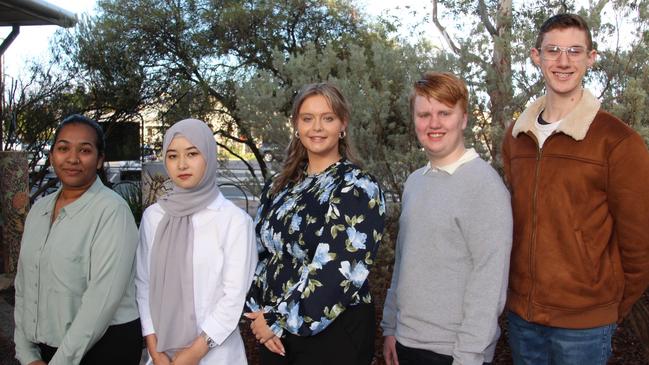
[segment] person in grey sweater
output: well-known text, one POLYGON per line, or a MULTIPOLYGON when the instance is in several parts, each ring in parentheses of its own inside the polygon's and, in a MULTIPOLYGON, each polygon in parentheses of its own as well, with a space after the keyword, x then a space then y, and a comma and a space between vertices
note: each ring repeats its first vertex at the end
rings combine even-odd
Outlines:
POLYGON ((410 101, 417 137, 427 154, 430 163, 409 175, 404 188, 393 276, 386 300, 381 325, 384 337, 384 354, 387 365, 431 364, 476 365, 491 362, 500 332, 497 321, 505 303, 512 236, 512 216, 509 194, 497 172, 472 149, 465 149, 463 133, 467 123, 468 93, 465 83, 449 73, 427 72, 414 86, 410 101))

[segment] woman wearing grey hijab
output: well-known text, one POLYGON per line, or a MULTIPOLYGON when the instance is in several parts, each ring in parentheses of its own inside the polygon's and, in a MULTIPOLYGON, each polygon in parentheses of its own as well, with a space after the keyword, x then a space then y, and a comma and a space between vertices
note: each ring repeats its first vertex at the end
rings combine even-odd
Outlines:
POLYGON ((173 190, 144 211, 140 231, 140 242, 137 252, 137 299, 149 357, 148 364, 247 364, 244 348, 237 326, 246 294, 257 260, 254 232, 251 217, 221 195, 216 182, 216 144, 210 129, 204 122, 194 119, 185 119, 173 125, 165 134, 163 145, 164 166, 173 184, 173 190))

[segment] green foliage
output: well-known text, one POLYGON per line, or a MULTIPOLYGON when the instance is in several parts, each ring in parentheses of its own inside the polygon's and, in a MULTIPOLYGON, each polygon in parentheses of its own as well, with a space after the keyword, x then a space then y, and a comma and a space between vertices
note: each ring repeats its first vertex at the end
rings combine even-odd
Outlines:
MULTIPOLYGON (((30 152, 28 160, 30 175, 30 191, 36 191, 40 188, 46 189, 47 181, 45 181, 47 169, 49 165, 48 152, 55 128, 62 116, 77 112, 83 108, 84 93, 82 89, 74 85, 66 75, 58 70, 53 63, 45 63, 41 64, 33 62, 30 66, 25 76, 20 79, 14 79, 8 83, 2 101, 3 105, 1 117, 2 127, 2 150, 21 150, 30 152)), ((31 201, 39 194, 33 194, 31 201)))
POLYGON ((488 0, 473 1, 467 0, 433 0, 432 4, 437 5, 439 28, 449 27, 445 44, 450 52, 456 56, 454 70, 467 81, 473 98, 471 102, 473 112, 470 118, 467 139, 485 158, 498 164, 499 147, 504 129, 511 124, 530 101, 543 94, 544 88, 542 77, 529 59, 530 48, 534 47, 539 27, 548 17, 561 12, 575 12, 586 18, 591 27, 595 45, 600 55, 598 63, 587 76, 587 86, 601 91, 603 106, 627 122, 643 134, 648 142, 646 113, 642 112, 647 106, 647 77, 648 3, 622 0, 613 2, 591 0, 585 8, 573 1, 556 0, 519 2, 488 0))
MULTIPOLYGON (((320 0, 273 2, 262 1, 202 0, 167 1, 163 0, 105 0, 97 2, 100 12, 97 17, 83 19, 76 32, 70 36, 62 36, 60 43, 67 57, 67 65, 88 88, 94 96, 94 108, 121 120, 143 117, 144 111, 156 111, 156 117, 163 126, 168 126, 180 119, 190 116, 211 122, 215 134, 222 139, 246 145, 254 155, 265 177, 269 171, 258 150, 257 139, 246 120, 238 114, 235 85, 259 71, 277 74, 276 64, 280 59, 300 53, 308 43, 320 48, 330 44, 342 44, 363 33, 363 26, 350 2, 320 0)), ((243 156, 230 148, 227 143, 220 143, 221 148, 242 160, 254 175, 253 167, 243 156)))
POLYGON ((116 192, 125 200, 129 207, 135 219, 137 225, 139 226, 142 216, 144 209, 142 192, 142 188, 141 184, 135 182, 127 181, 118 183, 112 186, 112 189, 116 192))
MULTIPOLYGON (((616 3, 614 8, 617 17, 624 21, 624 37, 610 30, 606 35, 609 43, 613 43, 614 47, 599 51, 599 60, 591 76, 594 82, 602 85, 601 96, 603 107, 626 122, 641 134, 649 145, 649 96, 647 92, 649 88, 649 68, 646 61, 649 56, 649 50, 647 46, 649 39, 649 4, 642 2, 633 5, 622 1, 616 3), (617 41, 610 42, 613 38, 617 41)), ((613 24, 602 26, 607 29, 617 29, 613 24)))
POLYGON ((260 71, 237 87, 238 113, 250 123, 250 128, 258 133, 263 140, 286 147, 292 135, 289 117, 292 97, 304 84, 325 81, 329 81, 339 86, 352 106, 352 113, 349 130, 359 155, 368 170, 377 176, 386 190, 398 198, 407 175, 423 164, 424 156, 417 146, 410 117, 408 98, 413 79, 419 77, 425 70, 433 68, 434 58, 426 44, 402 45, 377 33, 374 37, 355 43, 348 44, 343 52, 335 45, 328 45, 321 49, 309 44, 302 53, 283 58, 280 51, 276 49, 275 73, 260 71))
MULTIPOLYGON (((339 0, 291 0, 283 2, 218 0, 100 0, 98 16, 82 18, 75 32, 60 32, 50 65, 36 66, 30 78, 19 86, 10 87, 12 104, 4 111, 4 131, 11 131, 17 140, 44 145, 60 117, 71 112, 84 112, 96 118, 111 121, 141 120, 154 117, 165 127, 188 116, 209 120, 224 152, 242 159, 254 171, 247 158, 254 155, 263 173, 252 183, 255 192, 270 172, 257 147, 261 141, 286 147, 292 132, 288 120, 292 96, 305 83, 328 80, 340 85, 353 107, 349 132, 367 169, 378 177, 390 197, 397 201, 407 174, 423 164, 425 159, 415 140, 407 99, 412 83, 426 70, 452 71, 467 81, 472 97, 467 141, 486 158, 497 163, 500 141, 505 127, 521 112, 529 101, 543 93, 542 79, 527 57, 541 22, 558 11, 575 11, 585 16, 592 26, 596 44, 600 45, 600 60, 588 77, 590 84, 600 89, 604 106, 641 132, 649 142, 649 129, 646 115, 649 72, 646 66, 648 51, 647 3, 634 1, 592 1, 587 8, 578 8, 573 1, 552 0, 524 2, 452 0, 433 1, 438 15, 432 19, 447 27, 447 51, 432 47, 423 40, 422 27, 404 35, 402 20, 389 14, 370 20, 352 2, 339 0), (611 42, 620 37, 619 26, 626 24, 624 41, 611 42), (247 150, 235 149, 236 144, 246 146, 247 150)), ((412 16, 429 23, 431 16, 412 12, 412 16)))

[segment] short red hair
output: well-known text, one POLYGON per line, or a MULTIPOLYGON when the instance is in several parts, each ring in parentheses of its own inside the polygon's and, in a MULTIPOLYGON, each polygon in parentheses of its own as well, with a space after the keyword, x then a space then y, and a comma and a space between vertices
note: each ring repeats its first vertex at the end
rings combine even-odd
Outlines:
POLYGON ((461 80, 451 73, 445 72, 426 72, 421 79, 415 82, 409 98, 411 112, 414 112, 414 101, 418 95, 437 100, 450 107, 454 107, 459 102, 463 111, 468 111, 468 90, 466 84, 461 80))

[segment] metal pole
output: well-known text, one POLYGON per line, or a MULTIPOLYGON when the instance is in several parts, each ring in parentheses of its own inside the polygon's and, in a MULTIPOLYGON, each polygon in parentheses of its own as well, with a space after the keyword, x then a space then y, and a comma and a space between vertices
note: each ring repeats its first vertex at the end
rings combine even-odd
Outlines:
POLYGON ((20 31, 20 26, 18 25, 12 25, 12 30, 8 36, 4 40, 0 46, 0 56, 3 55, 7 48, 8 48, 18 35, 20 31))

